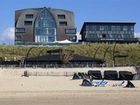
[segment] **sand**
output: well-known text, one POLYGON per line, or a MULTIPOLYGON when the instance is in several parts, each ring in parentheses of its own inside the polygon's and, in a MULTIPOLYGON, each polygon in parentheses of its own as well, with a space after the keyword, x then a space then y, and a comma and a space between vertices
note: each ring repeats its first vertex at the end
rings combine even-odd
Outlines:
POLYGON ((118 91, 99 91, 95 90, 97 91, 86 91, 78 92, 73 91, 65 92, 66 91, 60 92, 47 92, 40 94, 42 93, 37 93, 33 95, 33 93, 29 94, 29 93, 25 95, 17 94, 17 96, 15 97, 4 98, 0 98, 0 105, 139 105, 140 99, 139 101, 140 96, 138 91, 118 91))
MULTIPOLYGON (((62 76, 34 76, 26 77, 20 76, 24 73, 24 69, 17 71, 19 70, 10 70, 5 69, 0 71, 0 105, 139 105, 140 103, 140 93, 139 95, 140 89, 140 82, 138 81, 132 81, 136 87, 137 88, 128 88, 116 87, 112 87, 113 84, 117 82, 118 81, 108 81, 108 83, 106 87, 92 87, 94 86, 89 87, 85 87, 81 86, 82 80, 74 80, 70 79, 73 77, 69 76, 70 77, 62 76)), ((47 72, 72 72, 64 69, 64 71, 54 70, 50 71, 50 70, 47 72)))
POLYGON ((124 71, 131 71, 132 73, 136 73, 136 71, 134 67, 110 67, 100 68, 96 67, 98 68, 0 68, 0 77, 6 76, 10 77, 8 76, 20 76, 24 74, 24 71, 28 71, 29 73, 36 74, 36 73, 39 74, 44 74, 52 76, 59 76, 70 75, 74 73, 75 72, 84 72, 86 73, 90 70, 101 70, 102 74, 105 70, 109 70, 124 71))

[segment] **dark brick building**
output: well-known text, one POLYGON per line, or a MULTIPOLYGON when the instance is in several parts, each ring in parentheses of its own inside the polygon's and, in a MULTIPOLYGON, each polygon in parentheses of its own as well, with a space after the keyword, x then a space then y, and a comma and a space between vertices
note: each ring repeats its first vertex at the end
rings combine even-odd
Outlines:
POLYGON ((45 8, 36 8, 17 10, 15 13, 15 43, 16 45, 33 44, 41 44, 52 43, 52 42, 65 40, 67 39, 74 42, 76 41, 76 29, 74 19, 74 13, 70 11, 66 10, 50 8, 43 7, 45 8))

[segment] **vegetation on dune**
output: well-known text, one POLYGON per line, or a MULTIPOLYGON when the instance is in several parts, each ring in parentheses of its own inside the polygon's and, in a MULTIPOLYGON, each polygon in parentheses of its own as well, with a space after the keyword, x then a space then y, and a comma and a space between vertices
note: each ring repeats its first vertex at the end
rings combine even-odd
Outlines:
POLYGON ((53 49, 61 48, 71 50, 73 50, 75 54, 92 57, 95 58, 103 59, 107 62, 108 66, 112 66, 113 62, 113 51, 114 53, 114 57, 116 66, 117 65, 140 65, 140 45, 138 44, 104 44, 95 43, 93 44, 83 44, 69 45, 61 47, 49 47, 41 46, 43 47, 37 46, 39 47, 34 47, 16 46, 5 46, 1 45, 0 48, 0 60, 16 60, 23 59, 27 56, 27 52, 28 54, 28 57, 39 56, 47 54, 47 51, 53 49), (29 50, 30 50, 29 54, 28 52, 29 50))

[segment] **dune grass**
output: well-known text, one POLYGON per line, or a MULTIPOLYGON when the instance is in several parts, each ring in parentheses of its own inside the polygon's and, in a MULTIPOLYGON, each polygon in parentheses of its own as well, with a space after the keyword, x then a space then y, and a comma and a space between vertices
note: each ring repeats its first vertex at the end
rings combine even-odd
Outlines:
POLYGON ((46 55, 48 50, 60 48, 65 49, 73 50, 75 54, 81 55, 84 56, 93 57, 101 59, 103 59, 107 62, 108 66, 112 66, 113 60, 113 51, 114 52, 115 60, 115 64, 118 65, 140 65, 140 45, 138 44, 117 44, 116 45, 115 50, 114 47, 115 45, 115 44, 109 44, 101 43, 103 44, 95 43, 93 44, 82 44, 70 45, 59 47, 49 47, 43 46, 33 47, 17 46, 8 46, 0 45, 0 59, 3 60, 19 60, 25 57, 30 49, 31 49, 29 55, 28 53, 28 57, 38 56, 45 55, 46 55))

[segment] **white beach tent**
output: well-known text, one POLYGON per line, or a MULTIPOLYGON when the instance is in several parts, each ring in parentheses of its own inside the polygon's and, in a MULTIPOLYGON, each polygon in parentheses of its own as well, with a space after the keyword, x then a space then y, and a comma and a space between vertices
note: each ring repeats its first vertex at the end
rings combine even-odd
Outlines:
POLYGON ((57 41, 57 43, 63 43, 61 44, 65 43, 63 44, 74 43, 70 41, 66 39, 66 40, 61 41, 57 41))

